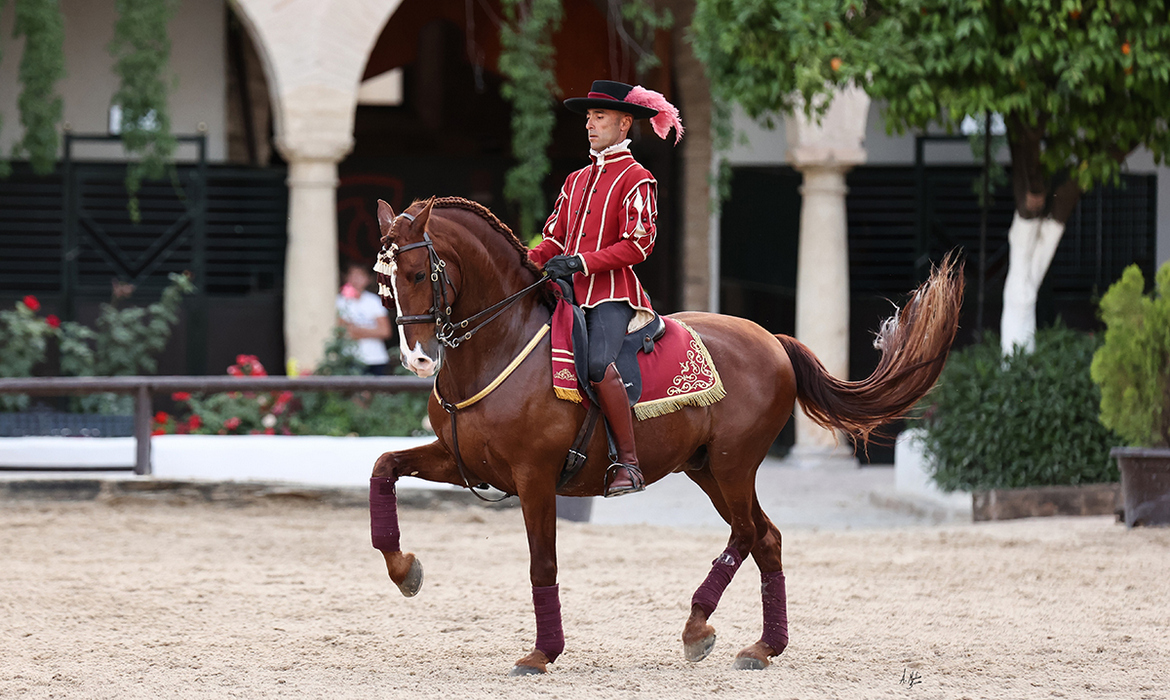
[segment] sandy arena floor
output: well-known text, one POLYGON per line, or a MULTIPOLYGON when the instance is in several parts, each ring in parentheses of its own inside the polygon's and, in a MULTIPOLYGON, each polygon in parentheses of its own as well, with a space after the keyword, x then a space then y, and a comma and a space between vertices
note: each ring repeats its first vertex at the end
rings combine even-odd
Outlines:
POLYGON ((365 511, 291 504, 255 506, 0 502, 0 698, 510 698, 1151 698, 1170 698, 1170 529, 1128 531, 1108 518, 1046 519, 989 524, 851 532, 786 532, 786 563, 792 643, 768 671, 732 671, 733 653, 759 637, 758 575, 753 563, 745 563, 712 621, 720 635, 714 653, 699 665, 683 661, 679 639, 691 594, 726 541, 724 531, 560 524, 560 581, 568 649, 545 678, 506 678, 505 673, 534 641, 525 539, 518 508, 500 511, 463 507, 402 513, 403 543, 423 559, 427 580, 419 597, 404 600, 388 581, 380 557, 369 545, 365 511))

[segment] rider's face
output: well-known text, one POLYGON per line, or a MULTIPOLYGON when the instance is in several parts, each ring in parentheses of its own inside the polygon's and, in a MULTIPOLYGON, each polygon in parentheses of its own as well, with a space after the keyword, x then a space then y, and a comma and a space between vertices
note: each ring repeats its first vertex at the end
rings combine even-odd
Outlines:
POLYGON ((602 109, 589 109, 587 113, 587 120, 586 127, 591 148, 599 152, 623 140, 631 125, 633 120, 631 115, 619 111, 602 109))

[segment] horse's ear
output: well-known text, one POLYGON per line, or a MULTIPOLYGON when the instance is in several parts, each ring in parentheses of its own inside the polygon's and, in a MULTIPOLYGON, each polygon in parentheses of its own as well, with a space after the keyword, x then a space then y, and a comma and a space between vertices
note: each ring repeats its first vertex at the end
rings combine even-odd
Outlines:
POLYGON ((377 219, 383 243, 389 240, 390 233, 395 216, 391 206, 383 200, 379 199, 377 203, 377 219))
POLYGON ((413 224, 414 227, 424 232, 427 231, 427 224, 429 220, 435 200, 436 199, 432 196, 427 202, 422 211, 417 216, 413 224))

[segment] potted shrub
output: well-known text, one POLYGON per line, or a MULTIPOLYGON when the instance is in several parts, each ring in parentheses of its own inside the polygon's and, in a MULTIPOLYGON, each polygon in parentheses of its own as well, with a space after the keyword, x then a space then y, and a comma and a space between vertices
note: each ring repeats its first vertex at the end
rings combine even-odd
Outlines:
POLYGON ((988 332, 983 342, 952 353, 935 390, 922 403, 923 446, 928 456, 927 469, 943 491, 970 491, 973 495, 973 515, 976 520, 1055 515, 1114 513, 1118 497, 1117 474, 1108 449, 1118 441, 1098 420, 1099 392, 1089 376, 1089 365, 1101 339, 1058 325, 1037 331, 1033 353, 1017 348, 1012 355, 1004 357, 997 335, 988 332))
POLYGON ((1111 450, 1120 467, 1125 525, 1170 525, 1170 262, 1158 269, 1154 291, 1144 295, 1145 280, 1137 265, 1131 265, 1101 299, 1100 312, 1106 327, 1105 342, 1095 354, 1091 368, 1091 377, 1101 388, 1100 421, 1120 436, 1129 445, 1111 450))

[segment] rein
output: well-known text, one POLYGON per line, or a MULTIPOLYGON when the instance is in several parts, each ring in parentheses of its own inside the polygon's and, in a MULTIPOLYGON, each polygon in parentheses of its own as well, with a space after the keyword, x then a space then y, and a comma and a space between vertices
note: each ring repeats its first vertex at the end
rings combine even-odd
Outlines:
MULTIPOLYGON (((433 302, 427 313, 397 317, 394 322, 399 326, 422 323, 435 323, 436 337, 442 345, 454 350, 524 297, 545 283, 547 276, 543 275, 530 285, 481 311, 457 323, 451 320, 452 309, 447 299, 447 286, 455 289, 446 272, 446 262, 439 257, 429 233, 424 231, 422 241, 397 248, 395 256, 409 250, 426 248, 431 267, 430 279, 432 284, 433 302)), ((550 329, 549 324, 545 324, 505 369, 482 390, 470 398, 454 404, 439 395, 437 378, 432 392, 440 405, 450 415, 454 458, 457 468, 466 488, 482 501, 493 503, 500 502, 515 494, 507 494, 495 500, 482 495, 471 485, 459 448, 457 426, 457 412, 480 401, 502 384, 529 355, 550 329)), ((401 216, 412 222, 417 218, 404 212, 401 216)), ((481 483, 478 488, 486 488, 489 484, 481 483)))

